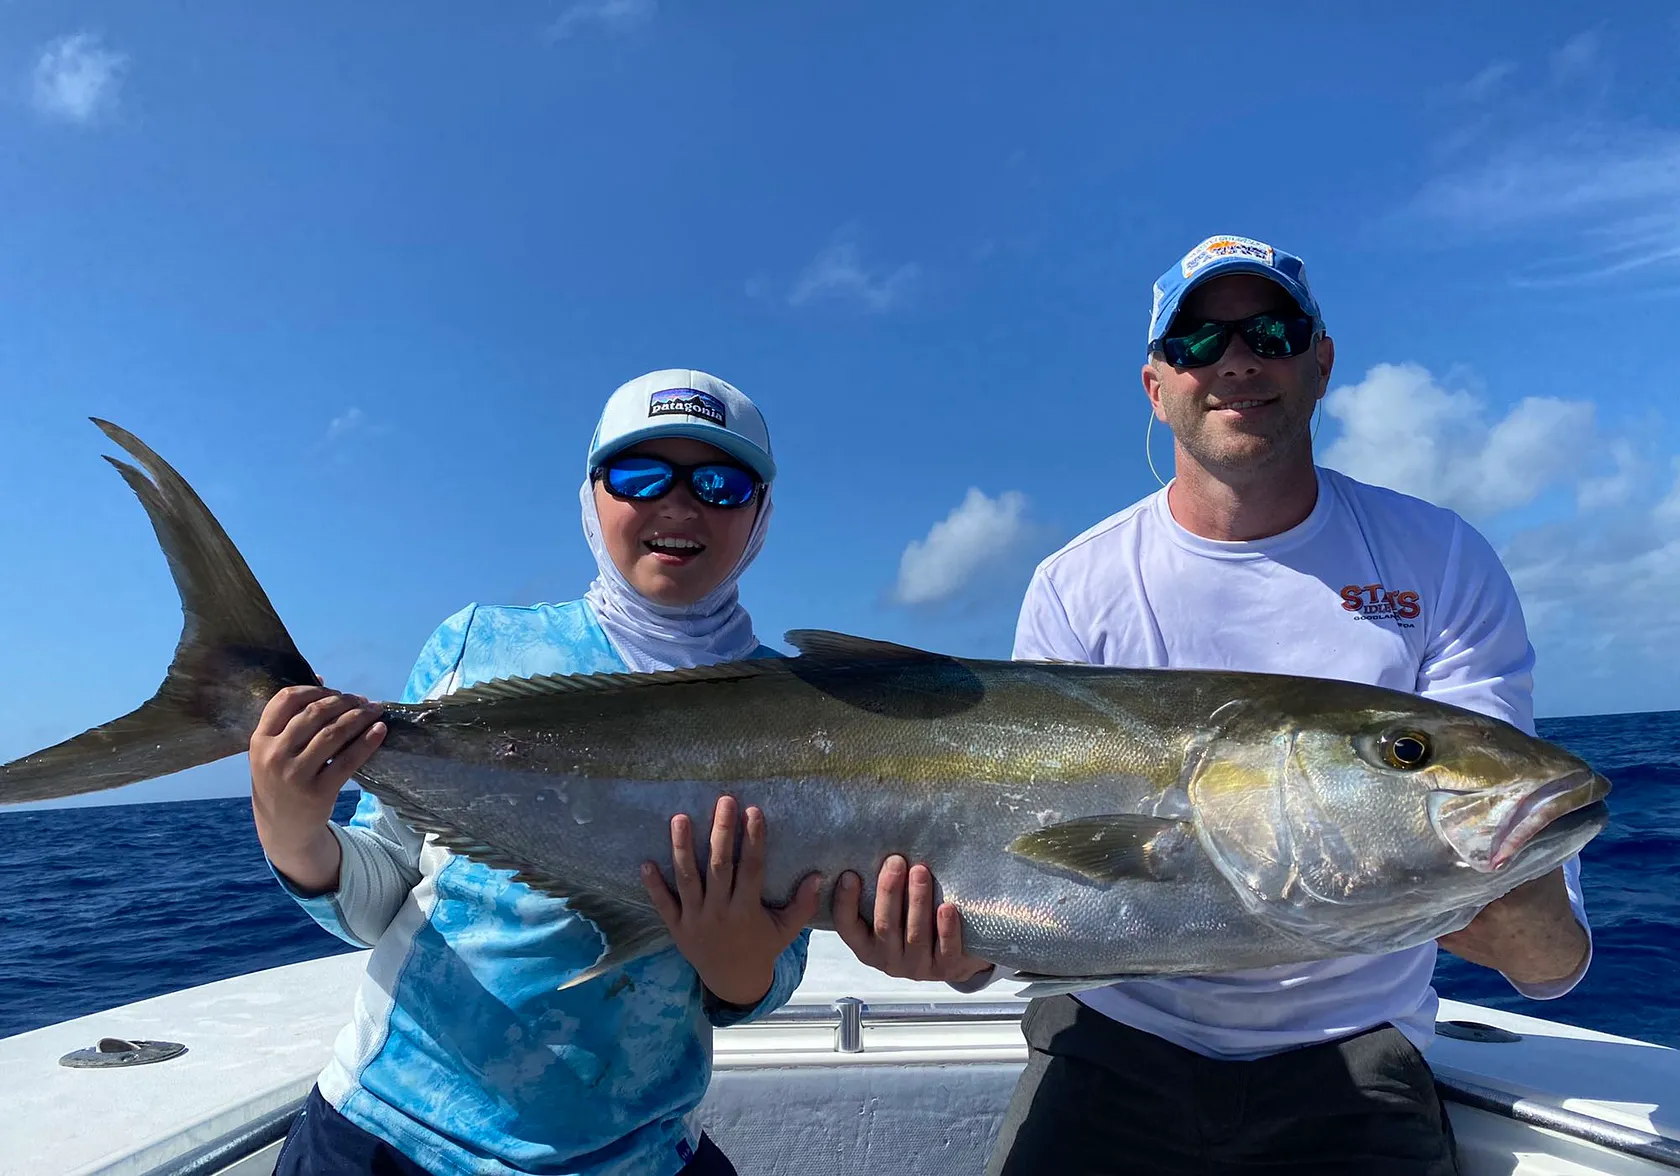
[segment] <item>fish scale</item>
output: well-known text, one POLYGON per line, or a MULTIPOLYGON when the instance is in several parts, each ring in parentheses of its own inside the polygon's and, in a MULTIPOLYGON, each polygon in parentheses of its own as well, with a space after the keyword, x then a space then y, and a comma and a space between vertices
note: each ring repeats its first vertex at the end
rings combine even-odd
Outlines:
MULTIPOLYGON (((824 878, 816 926, 833 927, 833 885, 845 869, 861 874, 868 911, 880 862, 893 853, 930 866, 942 898, 960 909, 966 950, 1020 972, 1041 992, 1072 990, 1128 976, 1215 973, 1406 948, 1463 926, 1488 901, 1559 866, 1605 827, 1609 783, 1575 755, 1499 720, 1410 694, 1349 682, 1265 674, 969 659, 848 635, 800 629, 787 635, 799 655, 658 673, 554 676, 483 683, 427 703, 385 705, 386 739, 357 775, 360 785, 438 843, 567 901, 601 931, 602 954, 574 985, 671 943, 639 880, 643 861, 668 861, 671 815, 691 816, 698 861, 707 861, 712 809, 722 794, 764 811, 768 829, 763 900, 784 905, 813 871, 824 878)), ((316 680, 254 576, 213 515, 176 471, 125 429, 96 421, 145 471, 110 458, 148 513, 182 598, 184 630, 163 686, 136 711, 0 768, 0 803, 57 798, 119 786, 244 752, 266 701, 282 688, 316 680)))

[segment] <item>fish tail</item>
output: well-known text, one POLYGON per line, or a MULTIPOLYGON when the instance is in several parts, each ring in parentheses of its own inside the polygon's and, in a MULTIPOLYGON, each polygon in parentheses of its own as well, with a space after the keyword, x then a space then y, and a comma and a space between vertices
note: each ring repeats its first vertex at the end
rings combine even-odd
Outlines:
POLYGON ((219 760, 245 751, 263 708, 274 693, 288 685, 313 684, 317 680, 239 552, 200 498, 177 472, 134 436, 114 424, 93 418, 109 438, 133 455, 145 472, 115 458, 107 457, 138 497, 149 516, 179 592, 184 619, 181 636, 165 679, 152 698, 126 715, 0 767, 0 804, 56 799, 114 788, 219 760))

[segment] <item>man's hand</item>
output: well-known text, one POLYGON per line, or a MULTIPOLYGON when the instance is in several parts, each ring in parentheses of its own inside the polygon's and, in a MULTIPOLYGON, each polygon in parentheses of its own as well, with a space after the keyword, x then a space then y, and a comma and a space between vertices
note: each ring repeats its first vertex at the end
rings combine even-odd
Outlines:
POLYGON ((766 822, 761 810, 752 806, 745 811, 746 838, 737 870, 734 850, 738 812, 736 799, 721 796, 714 808, 707 873, 703 881, 696 864, 689 816, 680 813, 671 819, 672 863, 676 886, 674 895, 654 861, 643 863, 643 884, 682 955, 693 965, 707 989, 722 1002, 742 1007, 753 1007, 767 995, 773 983, 776 960, 815 914, 822 880, 817 874, 805 879, 789 907, 777 909, 765 905, 762 896, 766 822))
POLYGON ((910 869, 903 855, 888 856, 879 874, 872 927, 863 919, 861 878, 853 871, 845 871, 838 880, 834 902, 835 930, 861 962, 894 977, 962 983, 994 966, 989 962, 964 953, 960 911, 951 903, 940 904, 935 912, 933 900, 934 880, 929 868, 921 863, 910 869))
POLYGON ((1497 970, 1517 984, 1534 985, 1550 983, 1571 975, 1580 964, 1589 949, 1589 939, 1571 909, 1562 866, 1550 873, 1526 883, 1484 907, 1466 927, 1438 938, 1438 946, 1468 961, 1497 970))

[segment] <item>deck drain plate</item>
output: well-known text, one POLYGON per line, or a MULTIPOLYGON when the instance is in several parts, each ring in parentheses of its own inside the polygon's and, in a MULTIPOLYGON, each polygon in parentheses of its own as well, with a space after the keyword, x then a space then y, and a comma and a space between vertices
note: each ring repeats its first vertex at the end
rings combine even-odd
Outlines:
POLYGON ((71 1068, 106 1068, 136 1066, 163 1061, 185 1053, 188 1049, 184 1044, 162 1041, 103 1038, 93 1047, 72 1052, 61 1057, 58 1064, 71 1068))
POLYGON ((1510 1043, 1522 1041, 1521 1035, 1504 1029, 1478 1022, 1453 1020, 1436 1022, 1436 1031, 1440 1036, 1477 1042, 1510 1043))

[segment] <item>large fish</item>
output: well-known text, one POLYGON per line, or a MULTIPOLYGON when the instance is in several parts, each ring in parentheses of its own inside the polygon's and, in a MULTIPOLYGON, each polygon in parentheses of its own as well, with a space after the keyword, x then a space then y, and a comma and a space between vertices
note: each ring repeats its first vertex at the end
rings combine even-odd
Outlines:
MULTIPOLYGON (((387 704, 385 742, 358 775, 359 784, 438 842, 566 899, 600 929, 604 949, 581 981, 669 943, 638 879, 641 861, 668 860, 670 815, 691 813, 699 841, 720 792, 763 807, 770 828, 763 898, 781 905, 812 870, 825 875, 817 926, 831 928, 832 882, 849 867, 870 882, 889 853, 928 863, 945 898, 961 909, 967 950, 1020 971, 1043 991, 1070 990, 1123 976, 1210 973, 1409 947, 1464 926, 1481 906, 1575 855, 1607 822, 1608 782, 1577 757, 1498 720, 1408 694, 1343 682, 1248 673, 1118 669, 1058 663, 969 660, 834 633, 790 632, 801 655, 661 673, 538 678, 487 683, 422 705, 387 704)), ((128 715, 0 768, 0 803, 56 798, 123 785, 241 753, 267 700, 282 687, 316 680, 243 558, 187 482, 139 440, 112 424, 95 421, 147 471, 110 458, 147 509, 180 593, 186 622, 174 660, 156 696, 128 715)))

